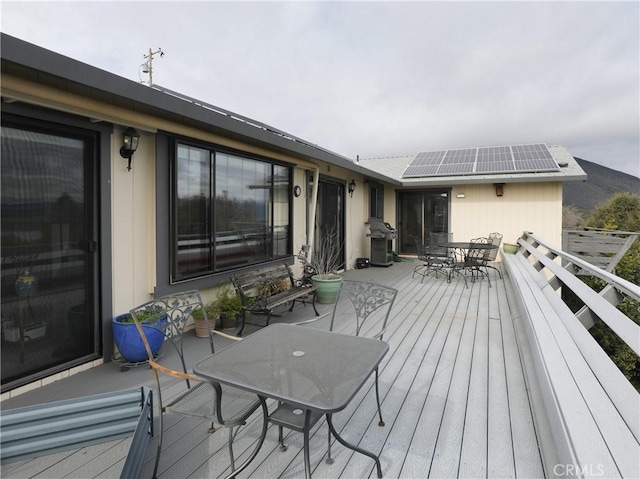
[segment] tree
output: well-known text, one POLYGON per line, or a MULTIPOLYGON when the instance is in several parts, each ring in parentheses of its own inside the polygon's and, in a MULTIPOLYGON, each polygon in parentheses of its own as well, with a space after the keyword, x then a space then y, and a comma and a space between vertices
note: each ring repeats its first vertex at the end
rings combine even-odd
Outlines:
POLYGON ((570 229, 574 229, 582 225, 583 220, 583 216, 581 212, 573 205, 568 205, 563 207, 562 222, 563 228, 570 229))
POLYGON ((607 203, 603 205, 599 205, 586 220, 585 226, 614 230, 640 232, 640 196, 632 193, 617 193, 609 199, 607 203))

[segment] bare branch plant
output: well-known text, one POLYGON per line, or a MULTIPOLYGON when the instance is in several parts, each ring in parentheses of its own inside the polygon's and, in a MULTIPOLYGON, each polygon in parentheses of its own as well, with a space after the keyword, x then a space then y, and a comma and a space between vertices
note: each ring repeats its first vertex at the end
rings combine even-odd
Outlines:
POLYGON ((335 228, 330 228, 320 239, 312 254, 311 264, 316 270, 321 279, 326 279, 336 274, 341 265, 341 257, 335 228))

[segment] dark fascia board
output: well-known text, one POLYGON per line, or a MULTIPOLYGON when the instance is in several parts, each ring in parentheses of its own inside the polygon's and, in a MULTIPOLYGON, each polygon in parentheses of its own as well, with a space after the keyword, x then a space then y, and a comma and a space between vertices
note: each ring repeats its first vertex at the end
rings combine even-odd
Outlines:
POLYGON ((321 161, 376 179, 399 186, 401 182, 357 165, 350 159, 288 134, 277 134, 278 130, 258 122, 249 120, 221 109, 214 110, 127 79, 5 34, 1 33, 1 54, 3 71, 10 69, 9 65, 18 66, 13 71, 32 70, 40 82, 54 84, 58 87, 63 86, 67 91, 93 97, 137 111, 189 124, 251 144, 287 154, 297 158, 321 161))

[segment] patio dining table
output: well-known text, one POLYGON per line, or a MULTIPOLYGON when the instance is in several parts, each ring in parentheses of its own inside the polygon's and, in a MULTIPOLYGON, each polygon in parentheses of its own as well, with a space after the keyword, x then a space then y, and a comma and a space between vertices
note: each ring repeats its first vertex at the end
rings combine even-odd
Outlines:
POLYGON ((198 362, 194 367, 194 373, 208 379, 257 394, 262 404, 263 418, 263 429, 257 445, 250 457, 228 477, 233 477, 247 467, 257 454, 265 439, 266 428, 269 421, 266 399, 273 399, 287 406, 294 416, 298 416, 304 432, 304 457, 306 478, 310 478, 311 472, 308 434, 314 420, 325 414, 330 432, 342 445, 375 459, 378 477, 383 477, 378 455, 344 441, 332 425, 332 415, 347 406, 372 374, 388 351, 388 344, 381 340, 341 334, 303 326, 284 324, 272 324, 198 362))
POLYGON ((476 270, 481 274, 485 274, 481 270, 477 268, 478 264, 471 264, 469 260, 472 250, 485 250, 488 252, 489 250, 498 248, 498 246, 493 244, 465 241, 460 242, 444 242, 438 243, 438 246, 453 251, 454 260, 450 267, 447 279, 449 283, 453 274, 458 274, 464 277, 466 286, 466 278, 464 274, 466 270, 472 268, 476 270))

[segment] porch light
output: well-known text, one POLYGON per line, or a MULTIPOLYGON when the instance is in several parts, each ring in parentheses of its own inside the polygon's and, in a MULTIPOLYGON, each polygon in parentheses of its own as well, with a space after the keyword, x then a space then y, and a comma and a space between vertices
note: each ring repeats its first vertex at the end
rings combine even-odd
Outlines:
POLYGON ((131 169, 131 163, 133 155, 136 150, 138 146, 140 136, 138 132, 132 127, 128 127, 123 133, 123 145, 120 149, 120 154, 123 158, 128 159, 128 163, 127 170, 130 171, 131 169))
POLYGON ((498 197, 502 197, 503 195, 503 193, 504 183, 494 183, 496 195, 498 197))
POLYGON ((355 180, 352 179, 348 186, 348 191, 350 195, 351 199, 353 196, 353 192, 355 191, 356 187, 356 185, 355 180))

